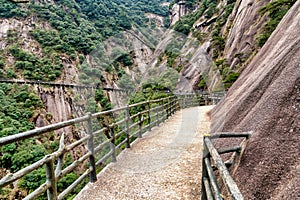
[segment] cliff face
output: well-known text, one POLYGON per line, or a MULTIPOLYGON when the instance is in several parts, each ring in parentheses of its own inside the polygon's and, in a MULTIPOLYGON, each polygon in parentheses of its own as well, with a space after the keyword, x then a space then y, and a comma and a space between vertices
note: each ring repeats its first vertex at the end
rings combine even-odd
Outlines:
POLYGON ((266 20, 266 17, 260 16, 259 10, 270 1, 266 0, 255 2, 252 0, 237 0, 236 5, 228 19, 225 27, 227 27, 223 29, 223 35, 228 34, 226 41, 224 52, 224 56, 228 61, 230 68, 236 68, 236 65, 242 64, 241 62, 241 58, 235 55, 242 55, 243 59, 249 59, 251 55, 255 54, 257 49, 255 38, 260 31, 266 20))
POLYGON ((254 58, 228 92, 226 98, 212 111, 212 132, 219 131, 253 131, 253 135, 247 147, 237 172, 234 177, 246 199, 298 199, 300 189, 299 185, 300 177, 299 171, 300 139, 300 70, 300 24, 298 19, 300 18, 300 2, 297 1, 280 23, 267 42, 254 58))
MULTIPOLYGON (((230 71, 241 72, 245 66, 249 63, 258 50, 256 39, 261 32, 267 20, 265 15, 260 14, 261 8, 271 1, 267 0, 256 2, 249 0, 239 0, 237 1, 222 1, 216 2, 215 9, 212 4, 206 5, 200 3, 194 11, 190 10, 186 17, 182 17, 182 21, 188 21, 194 19, 193 15, 197 16, 193 27, 188 35, 182 36, 185 42, 180 48, 180 58, 177 57, 175 61, 177 67, 181 68, 179 71, 179 79, 176 88, 178 90, 185 90, 190 91, 195 89, 199 89, 198 85, 202 78, 206 76, 205 81, 210 90, 224 88, 220 82, 218 86, 212 86, 210 82, 215 82, 208 79, 226 79, 227 73, 219 74, 209 75, 211 67, 217 71, 215 62, 222 59, 226 70, 218 68, 221 71, 230 71), (203 13, 198 16, 197 12, 203 13), (214 55, 216 51, 219 55, 214 55)), ((165 49, 160 48, 166 46, 166 42, 173 43, 167 38, 171 36, 167 33, 162 39, 157 49, 162 53, 165 49)), ((178 9, 178 5, 174 5, 172 13, 177 13, 172 21, 171 26, 175 24, 178 20, 178 9)), ((158 68, 165 68, 167 63, 161 62, 158 68)), ((154 58, 157 58, 159 54, 154 54, 154 58)), ((155 66, 158 63, 154 63, 151 67, 155 66)), ((188 23, 181 25, 188 26, 188 23)))

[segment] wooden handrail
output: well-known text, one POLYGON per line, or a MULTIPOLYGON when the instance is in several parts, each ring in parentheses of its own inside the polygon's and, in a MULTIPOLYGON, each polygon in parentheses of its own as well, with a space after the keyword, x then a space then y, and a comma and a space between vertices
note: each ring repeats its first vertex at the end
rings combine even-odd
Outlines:
POLYGON ((160 99, 142 102, 120 108, 110 110, 91 114, 91 112, 81 117, 38 128, 18 134, 0 138, 0 146, 30 138, 54 131, 65 127, 77 125, 85 122, 86 125, 85 130, 87 130, 86 135, 79 140, 67 145, 64 140, 65 134, 61 135, 59 146, 58 150, 48 155, 36 162, 14 173, 7 175, 0 179, 0 187, 4 187, 20 179, 26 175, 39 168, 46 166, 47 177, 47 181, 35 190, 30 193, 25 199, 30 199, 35 198, 47 191, 48 199, 62 199, 68 194, 89 175, 91 183, 97 180, 96 171, 98 166, 110 157, 112 161, 116 161, 117 149, 121 149, 121 146, 125 145, 124 147, 129 148, 133 139, 142 137, 143 132, 150 131, 153 126, 158 126, 180 109, 199 105, 197 96, 195 95, 184 95, 182 99, 180 95, 160 99), (76 168, 85 162, 89 162, 89 168, 71 185, 58 195, 57 186, 58 181, 76 168), (122 113, 124 117, 106 127, 101 127, 95 131, 92 130, 92 120, 98 120, 99 116, 109 115, 117 112, 122 113), (87 146, 87 152, 62 170, 63 160, 64 155, 80 145, 87 146), (99 144, 95 144, 96 138, 108 131, 110 136, 99 144), (145 105, 145 110, 131 115, 129 109, 136 108, 141 105, 145 105), (103 152, 104 155, 100 158, 96 158, 96 154, 102 151, 106 145, 110 146, 109 152, 103 152), (123 140, 116 144, 118 138, 121 138, 121 134, 125 136, 123 140), (116 133, 116 127, 123 127, 116 133), (58 164, 54 168, 54 163, 58 164))
MULTIPOLYGON (((222 180, 224 184, 231 199, 236 200, 243 200, 243 196, 230 174, 225 163, 222 160, 220 154, 234 152, 241 156, 240 153, 244 150, 241 148, 245 147, 245 144, 227 148, 222 148, 217 150, 214 146, 211 140, 219 138, 239 138, 243 137, 248 141, 251 135, 251 132, 241 132, 237 133, 233 132, 222 132, 220 133, 215 133, 211 135, 205 135, 203 141, 203 145, 204 149, 202 159, 202 195, 201 199, 204 200, 211 199, 212 193, 215 199, 223 200, 223 198, 221 193, 219 189, 218 183, 214 174, 213 169, 210 163, 210 159, 212 159, 216 166, 214 168, 218 169, 218 174, 222 180)), ((237 163, 229 163, 233 165, 237 163)))

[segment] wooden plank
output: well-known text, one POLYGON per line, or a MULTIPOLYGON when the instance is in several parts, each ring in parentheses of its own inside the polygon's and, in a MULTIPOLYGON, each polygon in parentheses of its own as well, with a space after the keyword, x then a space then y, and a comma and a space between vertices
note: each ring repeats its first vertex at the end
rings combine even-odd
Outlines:
POLYGON ((210 139, 223 138, 241 137, 245 137, 245 138, 249 139, 252 133, 250 132, 220 132, 216 133, 212 134, 214 135, 209 136, 210 139))
POLYGON ((225 148, 222 148, 217 150, 219 154, 223 154, 233 152, 240 152, 242 150, 242 146, 239 145, 237 146, 225 148))

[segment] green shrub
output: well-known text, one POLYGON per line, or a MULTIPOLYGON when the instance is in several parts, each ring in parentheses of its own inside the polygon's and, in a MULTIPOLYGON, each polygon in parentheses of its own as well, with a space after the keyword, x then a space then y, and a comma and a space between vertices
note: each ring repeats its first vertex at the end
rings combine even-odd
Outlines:
POLYGON ((268 22, 265 25, 262 29, 262 33, 259 34, 256 38, 257 46, 262 47, 271 35, 273 31, 274 31, 281 20, 287 12, 292 6, 296 1, 297 0, 277 0, 269 3, 260 9, 260 14, 262 15, 266 14, 269 18, 268 22))

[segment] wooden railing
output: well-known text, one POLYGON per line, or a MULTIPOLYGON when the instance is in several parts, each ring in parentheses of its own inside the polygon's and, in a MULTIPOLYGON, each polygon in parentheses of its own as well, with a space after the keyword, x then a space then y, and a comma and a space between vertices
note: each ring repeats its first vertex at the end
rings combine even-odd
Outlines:
MULTIPOLYGON (((247 142, 251 135, 251 132, 243 132, 241 133, 216 133, 212 135, 205 135, 203 141, 203 147, 204 147, 202 159, 202 200, 219 200, 228 199, 239 200, 243 200, 243 196, 238 187, 231 176, 228 168, 232 168, 237 168, 241 157, 243 153, 246 146, 247 142), (240 144, 240 145, 229 148, 222 148, 217 150, 214 146, 212 140, 219 138, 244 138, 240 144), (220 154, 231 153, 229 152, 233 152, 231 158, 225 162, 222 161, 220 154), (221 194, 220 185, 222 185, 217 183, 221 182, 224 187, 225 184, 226 195, 221 194), (218 182, 214 171, 218 171, 218 177, 222 180, 218 182), (215 165, 211 166, 212 161, 215 165)), ((235 171, 234 169, 231 171, 235 171)))
POLYGON ((156 100, 147 101, 112 110, 85 115, 81 117, 57 123, 18 134, 0 138, 0 147, 7 144, 21 141, 28 138, 37 137, 67 127, 81 127, 85 133, 78 141, 66 143, 66 138, 72 133, 63 133, 60 138, 59 149, 36 162, 14 173, 10 173, 0 180, 0 189, 19 180, 26 175, 36 170, 45 166, 46 170, 46 182, 41 185, 27 196, 23 199, 33 199, 47 192, 47 199, 63 199, 78 185, 89 176, 90 182, 95 182, 97 179, 96 175, 104 166, 108 162, 116 162, 116 156, 123 148, 130 148, 131 142, 137 138, 141 138, 144 133, 151 130, 154 126, 158 126, 180 109, 200 105, 203 100, 202 96, 191 94, 186 95, 178 95, 156 100), (64 190, 58 194, 58 181, 74 170, 84 166, 88 164, 88 168, 82 171, 80 177, 64 190), (75 150, 81 146, 85 151, 81 156, 69 165, 63 167, 66 163, 63 156, 75 150), (113 121, 107 123, 104 127, 102 121, 109 116, 113 121), (101 121, 102 125, 98 125, 101 121))
POLYGON ((100 89, 108 91, 124 92, 129 93, 133 92, 133 90, 131 89, 116 88, 110 87, 91 85, 86 84, 82 84, 66 83, 41 81, 27 80, 9 79, 1 79, 0 77, 0 83, 4 83, 21 84, 40 85, 42 85, 56 87, 77 88, 80 89, 100 89))

